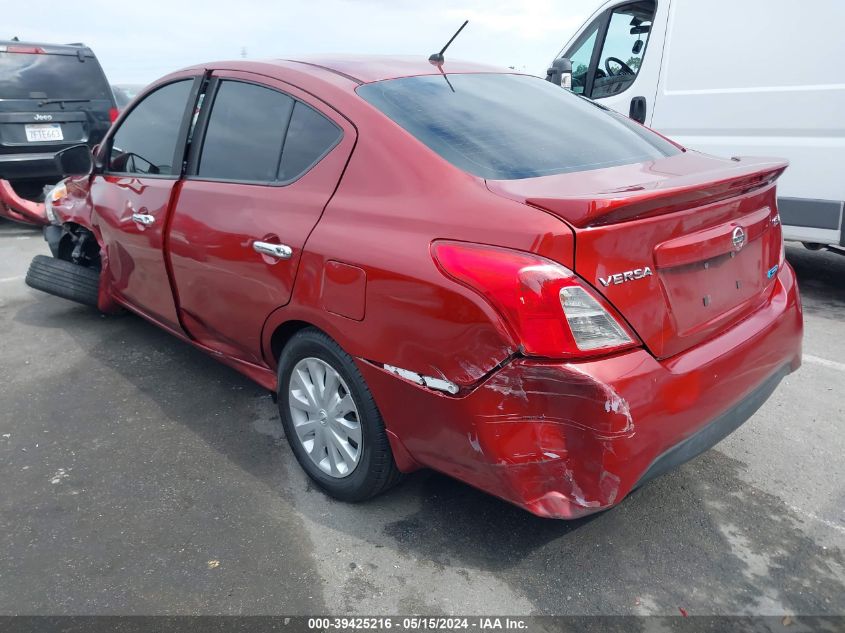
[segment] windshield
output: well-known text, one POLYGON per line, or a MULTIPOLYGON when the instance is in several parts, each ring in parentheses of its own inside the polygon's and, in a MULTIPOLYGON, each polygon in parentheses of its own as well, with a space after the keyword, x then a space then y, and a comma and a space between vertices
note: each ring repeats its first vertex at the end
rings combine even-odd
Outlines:
POLYGON ((75 55, 20 53, 0 52, 0 99, 52 99, 56 98, 75 99, 112 99, 109 86, 98 63, 92 57, 84 57, 82 61, 75 55))
POLYGON ((679 149, 661 137, 623 116, 596 105, 542 79, 528 76, 490 73, 419 76, 370 83, 357 88, 358 94, 438 154, 462 170, 486 179, 518 179, 594 169, 653 160, 679 153, 679 149))

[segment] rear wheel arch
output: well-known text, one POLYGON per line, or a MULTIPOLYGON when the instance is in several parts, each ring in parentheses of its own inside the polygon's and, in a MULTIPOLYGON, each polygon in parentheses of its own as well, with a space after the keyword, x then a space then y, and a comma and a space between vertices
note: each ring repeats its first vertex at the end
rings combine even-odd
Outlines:
MULTIPOLYGON (((291 338, 303 329, 310 327, 323 333, 333 340, 342 348, 353 357, 360 357, 361 353, 355 338, 344 324, 334 323, 330 315, 320 308, 309 307, 320 300, 316 297, 298 295, 295 286, 292 300, 286 304, 275 309, 265 319, 260 336, 262 357, 271 369, 276 369, 280 355, 291 338)), ((347 319, 338 317, 342 322, 347 319)))
POLYGON ((300 320, 290 320, 284 322, 275 328, 270 338, 270 349, 272 361, 277 365, 281 354, 285 346, 295 334, 304 329, 309 328, 313 328, 322 332, 323 330, 308 322, 300 320))

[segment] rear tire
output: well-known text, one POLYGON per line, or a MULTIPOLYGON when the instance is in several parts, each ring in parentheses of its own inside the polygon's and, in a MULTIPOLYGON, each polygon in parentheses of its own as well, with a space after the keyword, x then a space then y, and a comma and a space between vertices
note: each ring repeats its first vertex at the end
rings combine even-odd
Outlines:
MULTIPOLYGON (((333 339, 315 328, 307 328, 295 334, 283 349, 279 360, 277 401, 286 436, 297 461, 313 481, 330 496, 348 502, 361 501, 375 496, 396 484, 402 476, 395 463, 382 419, 371 393, 353 360, 333 339), (316 427, 326 422, 325 406, 319 403, 314 407, 316 415, 301 413, 303 393, 301 378, 293 378, 294 370, 301 372, 305 364, 310 363, 319 368, 323 378, 333 370, 339 378, 339 393, 350 396, 354 403, 354 411, 349 411, 349 418, 360 430, 360 442, 354 439, 352 449, 359 449, 353 466, 345 473, 336 471, 333 466, 328 473, 329 447, 316 458, 317 446, 322 446, 317 440, 301 439, 303 423, 316 427), (293 406, 297 412, 299 435, 295 426, 291 403, 294 391, 299 393, 299 406, 293 406), (322 420, 312 424, 311 418, 319 419, 322 414, 322 420)), ((328 410, 329 428, 331 428, 332 411, 328 410)))
POLYGON ((30 265, 25 281, 28 286, 56 296, 90 306, 97 307, 99 290, 100 272, 94 269, 81 266, 68 261, 58 259, 44 255, 36 255, 30 265))

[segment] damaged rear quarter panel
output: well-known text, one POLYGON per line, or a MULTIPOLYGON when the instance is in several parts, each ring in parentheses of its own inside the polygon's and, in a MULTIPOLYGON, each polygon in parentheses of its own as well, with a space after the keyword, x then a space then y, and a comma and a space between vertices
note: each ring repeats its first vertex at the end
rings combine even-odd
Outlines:
MULTIPOLYGON (((361 369, 385 411, 424 411, 424 421, 419 415, 393 416, 390 428, 402 441, 403 447, 419 463, 451 475, 544 516, 572 517, 613 504, 625 491, 620 490, 622 478, 613 470, 631 458, 624 444, 615 441, 633 435, 636 429, 626 399, 608 384, 601 382, 576 368, 517 360, 508 364, 467 395, 458 398, 437 394, 391 375, 373 364, 358 362, 361 369)), ((638 355, 625 358, 634 371, 641 359, 638 355)))
POLYGON ((670 361, 659 361, 642 348, 590 361, 571 363, 514 358, 473 388, 455 397, 431 391, 395 376, 375 364, 359 361, 359 366, 403 449, 420 465, 434 468, 545 517, 576 518, 611 506, 625 497, 659 456, 718 417, 786 364, 795 369, 800 357, 801 317, 796 308, 795 279, 787 268, 779 277, 778 290, 769 305, 727 333, 670 361))

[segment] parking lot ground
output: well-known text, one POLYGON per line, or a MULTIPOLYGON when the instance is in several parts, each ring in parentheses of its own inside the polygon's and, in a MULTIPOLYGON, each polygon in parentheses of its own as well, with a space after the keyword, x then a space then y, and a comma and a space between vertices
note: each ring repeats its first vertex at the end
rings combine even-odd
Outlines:
POLYGON ((349 505, 330 500, 308 483, 284 440, 276 407, 265 390, 135 316, 105 317, 92 310, 27 288, 22 280, 32 255, 48 252, 39 232, 4 222, 0 232, 0 614, 377 614, 400 613, 535 614, 679 614, 844 614, 845 603, 845 257, 789 246, 789 257, 800 277, 806 318, 805 362, 750 421, 711 451, 637 491, 615 509, 574 523, 541 519, 444 476, 426 471, 414 474, 389 493, 365 504, 349 505))

